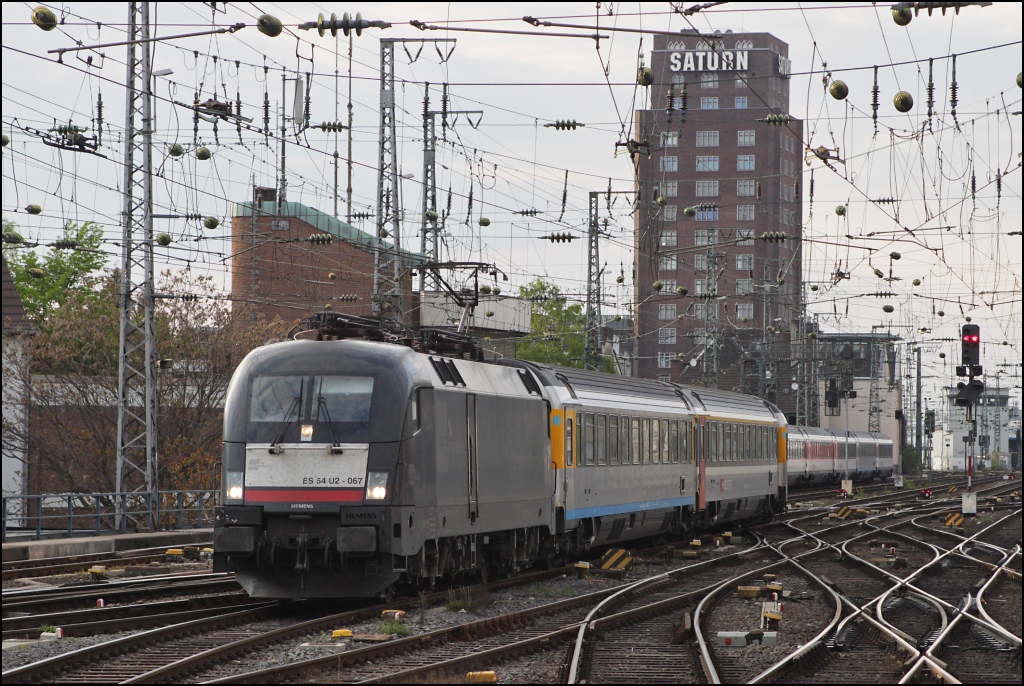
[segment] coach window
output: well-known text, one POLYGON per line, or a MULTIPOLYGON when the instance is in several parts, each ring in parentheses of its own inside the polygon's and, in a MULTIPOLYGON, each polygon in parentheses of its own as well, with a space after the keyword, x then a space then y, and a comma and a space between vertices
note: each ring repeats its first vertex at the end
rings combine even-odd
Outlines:
POLYGON ((670 447, 671 443, 670 438, 670 420, 666 419, 661 419, 661 450, 662 462, 667 464, 671 462, 671 451, 670 447))
POLYGON ((583 450, 583 464, 592 466, 595 462, 595 417, 593 413, 586 413, 584 417, 583 436, 584 449, 583 450))
POLYGON ((630 451, 630 420, 628 416, 621 416, 619 419, 619 429, 620 433, 619 438, 620 453, 621 457, 620 464, 627 465, 631 464, 630 451))
POLYGON ((608 417, 608 448, 609 464, 614 465, 619 465, 619 448, 618 417, 613 415, 608 417))
POLYGON ((723 426, 725 435, 724 444, 725 456, 725 460, 730 461, 736 460, 735 459, 734 430, 735 424, 727 421, 723 426))
POLYGON ((725 440, 725 422, 718 422, 718 455, 719 461, 726 461, 728 457, 725 440))
POLYGON ((708 441, 707 450, 707 461, 718 461, 718 430, 717 422, 709 422, 707 426, 707 437, 708 441))
POLYGON ((679 421, 673 420, 670 425, 669 452, 671 463, 675 464, 679 463, 679 421))
POLYGON ((649 464, 651 460, 651 445, 650 441, 651 435, 651 419, 646 417, 642 419, 641 439, 640 441, 641 447, 641 464, 649 464))
POLYGON ((566 455, 565 462, 566 466, 573 466, 573 455, 574 441, 573 430, 573 420, 570 418, 565 421, 565 451, 566 455))
POLYGON ((602 414, 597 416, 597 464, 602 465, 607 464, 607 420, 606 416, 602 414))
POLYGON ((651 425, 651 462, 656 464, 661 462, 661 440, 660 423, 658 419, 654 418, 651 425))
POLYGON ((631 417, 631 453, 632 465, 640 464, 641 458, 641 449, 640 451, 641 440, 640 421, 638 417, 631 417))

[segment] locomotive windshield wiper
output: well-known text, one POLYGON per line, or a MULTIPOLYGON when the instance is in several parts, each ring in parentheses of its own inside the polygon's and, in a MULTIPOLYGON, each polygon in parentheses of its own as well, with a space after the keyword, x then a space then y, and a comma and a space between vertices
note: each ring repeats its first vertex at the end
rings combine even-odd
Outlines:
POLYGON ((342 448, 341 448, 336 435, 334 425, 328 410, 327 404, 323 395, 318 395, 318 410, 321 409, 326 417, 330 432, 332 441, 331 454, 342 454, 342 448))
POLYGON ((301 390, 300 395, 295 397, 284 417, 281 427, 271 443, 269 450, 270 454, 280 454, 284 451, 279 444, 283 439, 288 428, 294 419, 291 419, 293 412, 297 420, 298 416, 298 411, 301 401, 301 390))

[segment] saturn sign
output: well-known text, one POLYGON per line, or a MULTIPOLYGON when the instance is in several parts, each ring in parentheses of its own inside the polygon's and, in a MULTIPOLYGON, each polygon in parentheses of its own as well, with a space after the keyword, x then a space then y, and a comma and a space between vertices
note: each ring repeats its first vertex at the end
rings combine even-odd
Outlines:
POLYGON ((739 50, 735 51, 704 51, 672 52, 669 56, 670 69, 674 72, 685 71, 695 71, 744 70, 748 68, 749 59, 748 50, 739 50))

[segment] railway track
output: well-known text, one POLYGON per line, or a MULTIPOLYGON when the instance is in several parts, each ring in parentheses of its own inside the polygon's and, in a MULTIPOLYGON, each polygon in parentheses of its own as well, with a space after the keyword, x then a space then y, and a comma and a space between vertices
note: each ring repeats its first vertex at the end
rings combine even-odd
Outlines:
MULTIPOLYGON (((166 551, 170 546, 140 549, 117 552, 98 553, 68 556, 2 562, 2 580, 6 581, 23 578, 31 578, 83 572, 95 565, 102 565, 108 568, 117 568, 131 565, 148 564, 152 562, 165 561, 166 551)), ((211 542, 199 544, 190 544, 188 548, 212 546, 211 542)))

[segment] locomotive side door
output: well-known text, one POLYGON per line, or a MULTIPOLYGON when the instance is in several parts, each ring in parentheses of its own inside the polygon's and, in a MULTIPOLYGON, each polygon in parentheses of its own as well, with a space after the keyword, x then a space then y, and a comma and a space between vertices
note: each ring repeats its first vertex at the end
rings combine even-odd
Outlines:
POLYGON ((477 396, 473 394, 466 395, 467 403, 466 413, 467 419, 467 448, 468 470, 468 515, 471 522, 475 522, 479 515, 478 506, 479 474, 478 476, 479 462, 477 435, 477 396))

